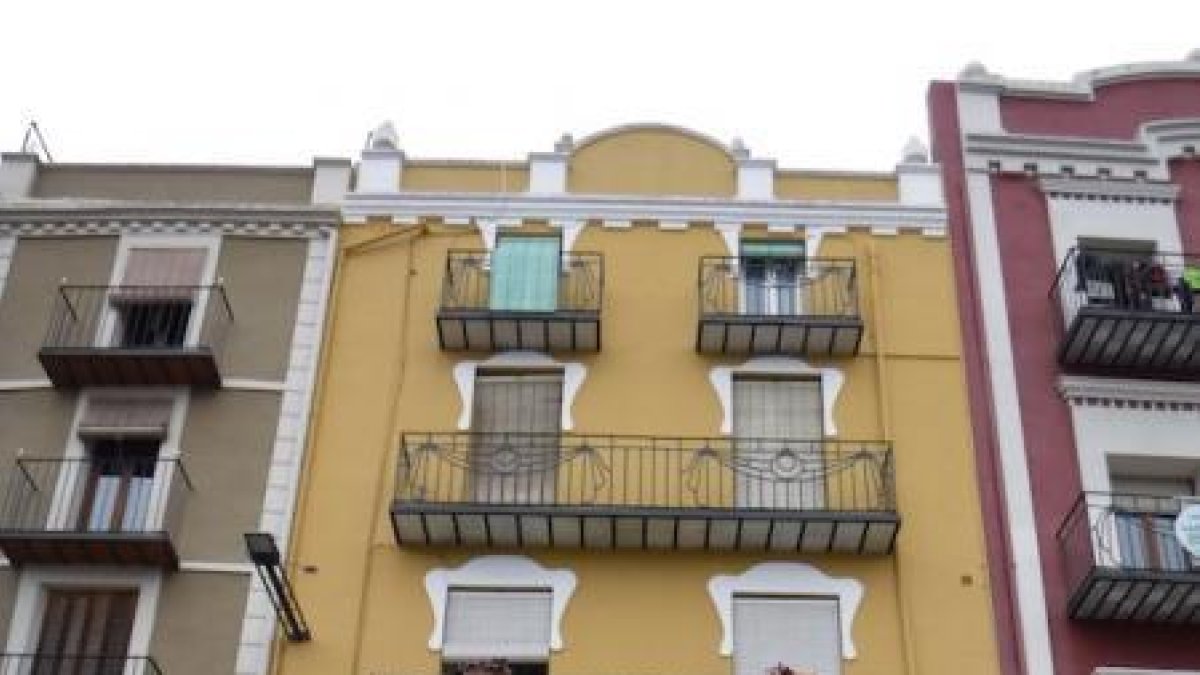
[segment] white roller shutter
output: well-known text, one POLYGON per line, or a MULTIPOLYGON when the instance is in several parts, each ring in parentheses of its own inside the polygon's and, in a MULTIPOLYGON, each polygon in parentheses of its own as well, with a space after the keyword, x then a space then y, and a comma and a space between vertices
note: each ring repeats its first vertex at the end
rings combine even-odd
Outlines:
POLYGON ((798 675, 841 675, 841 657, 837 602, 830 599, 735 596, 733 602, 733 620, 735 675, 767 675, 771 669, 781 664, 789 667, 798 675))
POLYGON ((551 628, 551 592, 547 590, 497 590, 451 589, 447 601, 442 652, 443 659, 474 659, 503 658, 515 660, 543 660, 548 658, 551 628))

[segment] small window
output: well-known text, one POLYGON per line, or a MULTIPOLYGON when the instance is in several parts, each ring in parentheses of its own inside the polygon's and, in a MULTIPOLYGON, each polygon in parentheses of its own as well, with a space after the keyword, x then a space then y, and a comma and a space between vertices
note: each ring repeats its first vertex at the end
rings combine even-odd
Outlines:
POLYGON ((734 675, 765 675, 783 666, 797 675, 841 675, 840 632, 837 601, 831 598, 775 596, 735 595, 733 599, 734 675))
POLYGON ((442 655, 442 675, 544 675, 548 672, 551 626, 551 591, 539 589, 451 589, 447 598, 442 655))

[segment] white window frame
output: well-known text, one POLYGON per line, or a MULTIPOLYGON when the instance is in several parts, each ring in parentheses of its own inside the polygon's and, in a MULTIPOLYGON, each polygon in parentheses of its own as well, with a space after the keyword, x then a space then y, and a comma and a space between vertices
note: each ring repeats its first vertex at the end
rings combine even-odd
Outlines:
MULTIPOLYGON (((163 249, 205 249, 206 254, 204 267, 198 285, 209 286, 215 284, 215 277, 222 239, 220 235, 191 235, 126 234, 121 235, 108 286, 119 286, 125 274, 131 250, 148 248, 163 249)), ((196 305, 192 308, 183 345, 191 347, 197 346, 205 317, 210 293, 199 293, 196 305)), ((103 346, 111 345, 118 320, 118 313, 109 303, 104 309, 104 314, 99 324, 99 331, 96 337, 96 344, 103 346)))
POLYGON ((425 585, 433 615, 433 626, 428 644, 430 650, 440 652, 444 643, 446 611, 450 589, 466 589, 493 590, 497 589, 548 590, 551 594, 551 616, 550 651, 561 651, 564 643, 561 628, 562 619, 577 585, 576 574, 568 569, 548 569, 526 556, 494 555, 473 558, 457 568, 435 568, 425 575, 425 585))
MULTIPOLYGON (((84 391, 79 396, 70 429, 64 460, 86 460, 88 456, 87 446, 78 432, 91 398, 115 395, 124 398, 143 396, 158 398, 173 398, 173 405, 167 435, 160 441, 158 460, 178 460, 181 455, 181 437, 191 392, 186 388, 155 389, 107 388, 97 388, 84 391)), ((75 461, 59 474, 48 515, 47 527, 51 529, 64 529, 76 514, 71 512, 73 497, 77 492, 77 487, 86 477, 85 461, 75 461)), ((145 530, 155 530, 163 526, 170 497, 166 492, 172 486, 175 471, 156 471, 148 502, 155 507, 153 512, 146 514, 145 530)))
MULTIPOLYGON (((132 657, 148 657, 153 633, 154 620, 161 591, 162 572, 158 570, 139 570, 55 568, 27 568, 21 572, 5 649, 9 653, 27 654, 36 652, 45 611, 48 592, 54 589, 75 588, 86 589, 136 590, 138 596, 127 654, 132 657)), ((125 675, 141 675, 140 668, 135 665, 126 668, 125 675)), ((17 675, 18 663, 11 673, 17 675)), ((5 671, 1 675, 11 675, 5 671)))
POLYGON ((457 424, 459 430, 466 431, 472 429, 472 417, 474 409, 474 394, 477 372, 481 370, 544 371, 550 370, 562 372, 563 384, 560 426, 562 431, 570 431, 574 425, 572 414, 573 403, 587 375, 587 368, 580 362, 558 361, 547 355, 535 352, 518 351, 501 353, 483 361, 462 361, 453 366, 453 377, 459 392, 461 408, 457 424))

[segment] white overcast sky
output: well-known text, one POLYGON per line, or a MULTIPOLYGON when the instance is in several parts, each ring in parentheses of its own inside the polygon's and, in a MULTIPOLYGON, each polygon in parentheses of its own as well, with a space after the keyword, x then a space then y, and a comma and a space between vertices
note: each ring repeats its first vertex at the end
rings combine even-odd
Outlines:
POLYGON ((910 134, 926 138, 925 92, 930 79, 951 78, 969 61, 980 60, 993 71, 1010 76, 1065 79, 1080 70, 1130 61, 1180 59, 1200 44, 1200 3, 1196 0, 1010 0, 986 3, 958 0, 814 1, 518 0, 274 1, 258 0, 183 2, 8 0, 0 11, 0 150, 17 150, 28 118, 38 119, 56 161, 229 162, 307 164, 312 156, 356 156, 368 130, 384 118, 394 120, 406 153, 416 157, 522 158, 531 150, 548 150, 565 131, 580 137, 615 124, 650 120, 681 124, 726 140, 740 135, 756 155, 776 157, 786 167, 889 170, 910 134))

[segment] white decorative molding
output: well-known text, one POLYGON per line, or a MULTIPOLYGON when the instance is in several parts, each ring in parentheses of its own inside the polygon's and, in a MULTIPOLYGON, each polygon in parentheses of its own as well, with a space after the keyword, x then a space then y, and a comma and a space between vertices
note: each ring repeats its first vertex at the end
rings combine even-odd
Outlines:
POLYGON ((551 649, 557 651, 563 648, 561 625, 566 607, 576 588, 576 575, 568 569, 547 569, 528 557, 511 555, 493 555, 474 558, 455 569, 435 568, 425 575, 425 587, 430 601, 434 619, 428 648, 439 652, 443 644, 446 605, 450 589, 463 588, 492 588, 548 589, 551 593, 552 614, 550 644, 551 649))
POLYGON ((53 385, 49 379, 37 378, 31 378, 29 379, 22 379, 0 380, 0 391, 20 391, 53 388, 53 385))
POLYGON ((722 238, 729 255, 735 257, 739 255, 741 233, 743 228, 743 224, 739 222, 716 222, 713 227, 722 238))
POLYGON ((988 72, 981 64, 972 63, 959 75, 958 84, 961 89, 971 91, 982 90, 1010 96, 1016 96, 1087 101, 1094 101, 1096 89, 1105 85, 1138 80, 1200 77, 1200 61, 1190 58, 1179 61, 1160 61, 1131 63, 1089 70, 1077 74, 1069 81, 1053 81, 1010 78, 988 72))
POLYGON ((740 594, 798 596, 836 596, 838 600, 842 659, 856 659, 857 653, 853 638, 853 624, 864 593, 863 585, 857 579, 830 577, 812 565, 798 562, 767 562, 758 564, 737 576, 720 575, 712 578, 707 586, 722 626, 722 637, 718 652, 725 657, 733 653, 733 622, 732 611, 733 597, 740 594))
POLYGON ((161 209, 133 214, 127 209, 117 209, 110 213, 73 211, 66 214, 50 206, 35 205, 17 212, 0 206, 0 234, 25 237, 60 236, 118 236, 135 234, 178 235, 212 234, 269 238, 327 238, 337 224, 337 212, 313 212, 315 220, 300 220, 295 217, 266 220, 263 213, 245 213, 243 218, 230 214, 223 214, 221 209, 197 206, 195 216, 178 210, 161 209))
POLYGON ((179 564, 179 570, 189 572, 246 575, 254 574, 255 568, 252 563, 189 560, 181 560, 179 564))
POLYGON ((586 221, 576 220, 563 220, 559 221, 554 221, 550 224, 561 231, 561 247, 563 252, 570 252, 573 248, 576 240, 583 230, 586 225, 586 221))
POLYGON ((1130 404, 1134 407, 1161 409, 1178 409, 1191 410, 1200 408, 1200 383, 1125 379, 1102 377, 1074 376, 1063 376, 1059 378, 1058 388, 1064 399, 1075 405, 1100 405, 1109 406, 1117 402, 1130 404))
POLYGON ((946 214, 942 206, 909 206, 896 203, 844 201, 760 200, 690 197, 652 197, 633 195, 549 195, 493 193, 409 192, 350 193, 343 204, 343 215, 347 223, 364 223, 369 217, 390 217, 394 220, 411 220, 426 216, 481 219, 503 212, 518 213, 527 219, 631 222, 648 221, 675 223, 723 223, 804 224, 806 228, 859 226, 866 227, 945 228, 946 214))
POLYGON ((572 409, 574 400, 587 374, 587 368, 580 362, 560 362, 545 354, 526 351, 501 352, 483 361, 462 361, 453 366, 453 376, 460 395, 461 409, 457 425, 460 430, 469 430, 472 424, 473 398, 476 374, 479 369, 522 370, 561 370, 563 374, 563 397, 560 423, 563 431, 570 431, 573 427, 572 409))
POLYGON ((1039 184, 1042 191, 1050 198, 1096 199, 1100 200, 1142 202, 1163 202, 1172 203, 1177 200, 1180 188, 1176 184, 1139 181, 1067 178, 1042 178, 1039 184))
POLYGON ((46 590, 68 588, 92 589, 99 588, 136 590, 137 599, 127 653, 131 655, 148 655, 162 586, 163 572, 151 569, 127 569, 96 567, 29 566, 23 569, 20 575, 8 630, 5 652, 12 654, 35 653, 38 647, 38 634, 45 605, 46 590))
POLYGON ((15 236, 0 236, 0 298, 3 298, 3 294, 11 264, 12 259, 15 254, 17 240, 15 236))
MULTIPOLYGON (((312 239, 308 243, 278 420, 268 470, 258 529, 274 535, 281 552, 286 558, 295 510, 318 366, 318 361, 337 249, 335 232, 327 239, 312 239)), ((276 622, 272 606, 259 578, 255 575, 252 579, 244 612, 235 668, 236 675, 264 675, 268 669, 271 645, 276 629, 276 622)))
POLYGON ((223 378, 221 385, 222 389, 228 391, 248 391, 271 392, 281 393, 287 390, 286 382, 263 380, 248 378, 231 378, 223 378))
POLYGON ((356 191, 360 193, 387 191, 399 191, 401 184, 405 154, 395 147, 365 148, 361 153, 357 176, 356 191))
MULTIPOLYGON (((983 350, 990 369, 989 386, 1004 500, 1012 558, 1015 602, 1019 619, 1019 632, 1027 662, 1026 667, 1030 673, 1053 673, 1053 668, 1042 567, 1037 536, 1037 523, 1032 502, 1032 492, 1014 362, 1014 350, 1008 319, 1006 293, 990 177, 986 174, 969 174, 966 183, 966 200, 971 216, 970 222, 976 265, 975 273, 983 326, 983 350)), ((959 114, 964 116, 965 112, 960 106, 959 114)))
POLYGON ((820 378, 822 398, 825 435, 837 436, 835 413, 836 403, 844 381, 844 376, 840 369, 829 367, 817 368, 798 358, 778 356, 752 358, 740 366, 715 366, 710 371, 709 379, 722 407, 723 416, 720 430, 722 434, 732 434, 733 418, 732 382, 735 376, 761 374, 799 377, 814 376, 820 378))
POLYGON ((569 152, 542 152, 528 154, 529 180, 528 192, 535 194, 561 194, 566 192, 569 156, 569 152))
POLYGON ((774 179, 776 167, 775 159, 761 158, 740 157, 736 160, 737 170, 737 184, 736 193, 738 199, 759 200, 771 200, 775 199, 774 190, 774 179))

